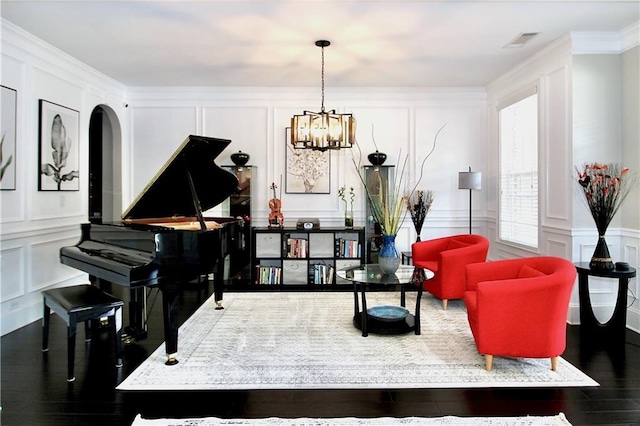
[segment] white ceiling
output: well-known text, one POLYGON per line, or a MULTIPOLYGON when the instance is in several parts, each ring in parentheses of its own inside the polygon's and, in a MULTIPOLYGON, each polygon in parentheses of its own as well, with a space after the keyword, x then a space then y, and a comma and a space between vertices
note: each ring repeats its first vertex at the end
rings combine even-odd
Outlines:
POLYGON ((606 1, 523 1, 347 0, 273 0, 168 1, 162 0, 118 1, 82 0, 2 0, 0 14, 7 20, 127 86, 315 86, 320 84, 321 50, 313 44, 318 39, 331 40, 331 46, 325 49, 325 80, 327 86, 365 87, 370 86, 483 86, 553 41, 571 32, 618 32, 640 21, 640 0, 606 1), (522 32, 540 32, 525 48, 502 48, 522 32))

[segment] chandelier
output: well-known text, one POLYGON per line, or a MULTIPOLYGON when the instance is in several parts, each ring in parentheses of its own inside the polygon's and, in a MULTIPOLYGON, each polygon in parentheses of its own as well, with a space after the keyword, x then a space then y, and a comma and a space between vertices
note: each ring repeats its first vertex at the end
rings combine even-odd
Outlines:
POLYGON ((331 149, 351 148, 355 140, 355 133, 356 121, 352 114, 338 114, 335 110, 325 111, 324 102, 324 48, 330 45, 330 42, 326 40, 318 40, 314 44, 322 49, 322 94, 321 109, 319 113, 306 111, 301 115, 294 115, 291 120, 291 143, 295 149, 309 149, 323 151, 331 149))

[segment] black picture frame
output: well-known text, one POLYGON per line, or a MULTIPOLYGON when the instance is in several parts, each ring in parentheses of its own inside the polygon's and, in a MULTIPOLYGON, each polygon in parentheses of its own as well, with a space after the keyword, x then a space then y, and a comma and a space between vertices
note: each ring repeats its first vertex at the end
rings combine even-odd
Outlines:
POLYGON ((39 150, 38 191, 79 191, 80 186, 79 161, 79 112, 70 108, 48 101, 39 99, 39 150))
POLYGON ((10 88, 6 86, 0 85, 0 105, 2 105, 0 123, 0 190, 15 190, 17 177, 16 168, 17 128, 17 90, 10 88))

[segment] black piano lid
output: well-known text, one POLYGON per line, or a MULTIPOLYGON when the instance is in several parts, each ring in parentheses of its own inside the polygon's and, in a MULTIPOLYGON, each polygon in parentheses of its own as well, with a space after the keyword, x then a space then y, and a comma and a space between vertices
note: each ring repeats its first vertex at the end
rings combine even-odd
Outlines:
POLYGON ((196 210, 188 177, 190 173, 202 211, 215 207, 230 196, 237 189, 238 181, 235 175, 217 166, 214 160, 231 142, 230 140, 200 136, 189 135, 186 139, 124 213, 122 217, 126 219, 160 218, 178 216, 192 217, 199 215, 196 210))

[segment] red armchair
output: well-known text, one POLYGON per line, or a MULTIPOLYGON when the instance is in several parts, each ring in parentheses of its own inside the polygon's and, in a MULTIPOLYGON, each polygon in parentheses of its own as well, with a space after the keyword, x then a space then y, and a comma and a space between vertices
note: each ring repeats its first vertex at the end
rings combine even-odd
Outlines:
POLYGON ((465 277, 465 268, 468 263, 485 262, 489 247, 489 241, 483 236, 471 234, 462 234, 417 242, 412 245, 412 258, 414 266, 428 269, 434 272, 435 278, 423 282, 423 290, 427 291, 436 297, 442 300, 443 310, 447 310, 447 303, 449 299, 463 299, 466 290, 465 277))
POLYGON ((558 357, 564 352, 566 344, 566 327, 568 306, 576 275, 576 268, 568 261, 560 257, 539 257, 502 260, 480 264, 473 264, 466 267, 467 290, 464 297, 470 326, 479 353, 485 355, 486 369, 491 370, 494 356, 533 358, 550 358, 552 371, 557 371, 558 357))

